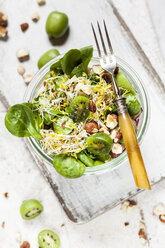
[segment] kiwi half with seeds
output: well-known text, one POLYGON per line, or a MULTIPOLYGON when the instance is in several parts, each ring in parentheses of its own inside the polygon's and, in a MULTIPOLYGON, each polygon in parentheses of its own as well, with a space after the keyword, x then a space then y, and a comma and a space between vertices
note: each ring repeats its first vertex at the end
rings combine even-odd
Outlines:
POLYGON ((23 219, 28 220, 30 220, 36 217, 41 214, 42 210, 43 212, 43 207, 41 203, 38 201, 34 199, 29 199, 31 200, 27 200, 23 202, 20 208, 20 212, 23 219))
POLYGON ((41 248, 59 248, 60 246, 60 239, 58 235, 52 231, 50 230, 44 230, 40 232, 38 236, 38 243, 40 247, 41 248))
POLYGON ((94 154, 94 155, 107 154, 110 152, 111 148, 113 142, 109 135, 108 135, 104 133, 98 133, 94 134, 88 137, 86 141, 87 143, 87 147, 88 151, 94 154))
POLYGON ((90 111, 89 110, 89 99, 87 97, 83 96, 78 96, 74 98, 70 104, 69 108, 68 109, 69 117, 73 119, 74 122, 78 122, 85 121, 89 115, 90 111))

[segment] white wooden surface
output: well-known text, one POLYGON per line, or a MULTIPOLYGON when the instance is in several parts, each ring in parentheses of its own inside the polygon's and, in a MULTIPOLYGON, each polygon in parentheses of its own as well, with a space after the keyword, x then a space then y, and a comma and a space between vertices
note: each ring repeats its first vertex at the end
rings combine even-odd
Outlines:
MULTIPOLYGON (((39 231, 44 228, 54 229, 60 235, 62 243, 61 248, 89 248, 100 247, 104 248, 111 247, 117 248, 121 246, 125 248, 134 247, 142 247, 137 235, 139 226, 140 217, 140 210, 143 210, 150 240, 150 247, 163 247, 164 243, 164 230, 165 226, 151 214, 153 206, 159 202, 165 202, 165 183, 164 181, 153 187, 152 192, 144 192, 134 198, 138 201, 138 207, 135 212, 128 214, 122 213, 119 206, 103 215, 84 225, 77 226, 68 221, 52 191, 47 183, 40 173, 31 157, 25 148, 23 142, 7 133, 3 126, 4 113, 0 115, 1 122, 0 127, 1 141, 0 148, 2 152, 0 156, 1 161, 0 166, 0 222, 5 221, 6 225, 4 229, 0 228, 0 235, 1 247, 5 248, 14 247, 19 247, 15 240, 15 236, 17 232, 21 232, 23 240, 27 240, 31 243, 31 247, 38 248, 36 238, 39 231), (32 198, 32 197, 40 199, 45 208, 44 213, 38 218, 29 222, 23 221, 19 214, 19 207, 23 199, 32 198), (2 194, 7 191, 9 192, 9 198, 5 199, 2 194), (125 221, 129 221, 130 225, 127 227, 123 226, 125 221), (64 227, 60 227, 62 223, 66 223, 64 227)), ((3 11, 7 13, 10 19, 9 33, 10 37, 8 41, 0 43, 0 83, 5 95, 7 96, 11 104, 21 101, 23 92, 25 88, 23 81, 16 71, 17 65, 16 50, 24 46, 30 49, 31 60, 25 63, 26 69, 36 71, 36 62, 42 50, 46 50, 52 47, 44 31, 44 25, 47 14, 54 9, 66 12, 70 18, 70 23, 71 31, 67 41, 63 46, 58 48, 62 51, 67 50, 72 47, 80 47, 93 42, 93 38, 90 34, 89 24, 91 20, 102 19, 102 15, 109 19, 110 11, 109 5, 104 1, 96 1, 92 0, 88 1, 48 1, 45 6, 39 7, 34 0, 21 1, 17 2, 13 0, 0 0, 0 6, 3 11), (38 24, 33 24, 30 20, 31 14, 37 10, 41 15, 41 19, 38 24), (30 23, 30 27, 26 34, 21 33, 19 23, 26 21, 30 23), (44 37, 41 44, 40 37, 44 37), (14 96, 13 91, 17 93, 14 96)), ((123 17, 140 43, 142 37, 146 41, 148 36, 153 38, 148 40, 150 47, 142 43, 143 48, 154 63, 156 56, 159 52, 155 37, 148 19, 148 14, 145 8, 144 1, 117 1, 115 3, 123 13, 123 17), (124 14, 130 8, 138 2, 140 3, 136 6, 142 11, 134 12, 133 16, 124 14), (135 26, 131 26, 136 15, 138 21, 138 14, 144 12, 143 17, 137 22, 135 26), (139 29, 140 23, 144 23, 151 28, 139 29), (123 10, 122 2, 127 2, 123 10), (140 38, 139 33, 143 33, 140 38)), ((141 70, 139 65, 133 58, 130 62, 136 69, 141 70)), ((124 51, 119 55, 127 61, 127 51, 124 51)), ((162 61, 159 66, 163 80, 164 74, 162 61)), ((120 43, 114 42, 115 52, 119 50, 120 43)), ((113 31, 116 25, 116 23, 110 23, 113 31)), ((5 110, 2 104, 0 106, 1 111, 5 110)), ((119 37, 119 42, 123 37, 119 37)), ((114 41, 118 39, 114 37, 114 41)))

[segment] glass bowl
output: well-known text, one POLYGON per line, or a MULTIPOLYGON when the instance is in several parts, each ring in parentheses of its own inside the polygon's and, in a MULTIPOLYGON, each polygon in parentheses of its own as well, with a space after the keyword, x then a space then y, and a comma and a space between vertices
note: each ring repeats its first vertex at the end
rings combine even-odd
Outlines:
MULTIPOLYGON (((131 66, 121 59, 117 57, 117 65, 119 66, 120 70, 126 77, 134 89, 137 95, 137 97, 141 104, 143 110, 141 114, 137 129, 137 139, 140 144, 148 127, 149 119, 149 99, 145 88, 142 81, 138 75, 131 66)), ((43 81, 45 77, 49 72, 50 66, 61 58, 65 54, 62 54, 49 62, 36 73, 28 87, 25 93, 24 98, 24 102, 32 101, 37 95, 42 85, 43 81)), ((124 166, 124 162, 129 159, 125 150, 120 156, 110 161, 98 166, 90 167, 86 167, 86 170, 84 174, 94 174, 104 172, 108 169, 112 170, 113 169, 117 168, 122 165, 124 166)), ((53 166, 53 157, 47 154, 41 147, 38 141, 31 137, 27 138, 32 148, 39 157, 45 162, 52 166, 53 166)), ((98 57, 94 55, 90 62, 89 67, 100 64, 98 57)), ((97 52, 95 50, 94 54, 97 52)))

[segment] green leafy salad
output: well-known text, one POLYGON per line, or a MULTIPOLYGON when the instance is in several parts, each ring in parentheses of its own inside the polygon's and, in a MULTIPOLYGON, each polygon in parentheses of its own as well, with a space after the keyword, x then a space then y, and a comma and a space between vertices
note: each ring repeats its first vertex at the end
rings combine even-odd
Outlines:
MULTIPOLYGON (((11 134, 20 137, 32 137, 38 141, 42 149, 48 154, 54 158, 53 163, 57 172, 66 177, 71 178, 81 177, 85 171, 86 167, 91 167, 100 165, 117 157, 123 152, 125 148, 118 122, 118 117, 115 103, 115 97, 112 86, 111 79, 111 75, 104 71, 100 65, 95 65, 89 68, 88 66, 93 54, 93 49, 91 45, 80 49, 73 49, 69 51, 58 61, 50 66, 50 74, 46 76, 37 97, 31 102, 13 105, 8 111, 5 117, 5 123, 6 127, 11 134)), ((141 106, 136 97, 135 91, 122 73, 116 67, 115 74, 116 79, 121 94, 125 97, 128 110, 133 122, 135 117, 137 117, 141 111, 141 106)))

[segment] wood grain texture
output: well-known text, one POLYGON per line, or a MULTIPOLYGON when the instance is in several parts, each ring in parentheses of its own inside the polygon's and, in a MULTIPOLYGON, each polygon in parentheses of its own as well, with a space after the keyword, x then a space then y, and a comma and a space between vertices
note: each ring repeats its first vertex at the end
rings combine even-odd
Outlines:
MULTIPOLYGON (((90 27, 90 21, 96 22, 97 19, 102 20, 102 16, 105 16, 109 31, 112 35, 112 43, 116 54, 121 57, 134 67, 136 71, 140 74, 149 93, 151 102, 151 123, 149 129, 142 146, 142 150, 144 158, 149 175, 152 184, 160 180, 165 175, 164 162, 164 146, 160 145, 160 137, 164 140, 165 138, 161 131, 164 127, 164 118, 161 111, 165 111, 161 104, 164 98, 164 87, 162 80, 156 72, 155 68, 146 54, 146 53, 127 24, 128 20, 125 20, 114 5, 115 2, 98 1, 90 0, 80 1, 72 0, 72 6, 74 6, 74 15, 70 8, 70 2, 65 0, 57 3, 53 1, 49 2, 43 9, 32 3, 32 9, 27 9, 27 15, 29 19, 32 11, 37 9, 43 16, 37 25, 31 25, 26 34, 22 34, 19 29, 19 24, 24 20, 24 16, 20 14, 24 9, 24 4, 21 0, 17 4, 17 9, 14 7, 16 2, 7 0, 3 4, 4 11, 6 10, 11 19, 9 27, 9 39, 7 43, 3 43, 0 50, 2 59, 0 63, 4 65, 2 70, 0 66, 0 80, 2 93, 1 100, 7 109, 10 105, 21 101, 24 92, 26 87, 21 78, 17 73, 16 69, 18 62, 15 54, 17 49, 24 46, 30 50, 31 58, 29 62, 24 63, 27 70, 36 70, 36 62, 42 50, 48 50, 51 46, 43 28, 47 14, 53 9, 57 7, 65 12, 70 13, 70 22, 71 30, 67 42, 63 44, 62 49, 60 45, 55 46, 61 49, 62 53, 73 47, 79 47, 93 43, 93 38, 90 27), (84 23, 84 18, 80 18, 83 9, 87 20, 84 23), (42 45, 38 50, 41 34, 43 38, 42 45), (161 92, 162 100, 157 97, 161 92), (159 130, 156 129, 159 121, 159 130), (13 16, 18 16, 17 21, 13 16), (8 73, 10 67, 11 73, 8 73)), ((73 222, 80 223, 84 223, 103 213, 116 205, 125 199, 137 193, 132 176, 130 168, 127 162, 116 170, 110 171, 110 170, 103 174, 85 176, 79 179, 74 180, 70 180, 63 178, 54 171, 54 168, 39 161, 34 154, 35 160, 42 173, 50 184, 63 208, 68 216, 73 222)), ((26 6, 31 5, 31 0, 26 0, 26 6)))

